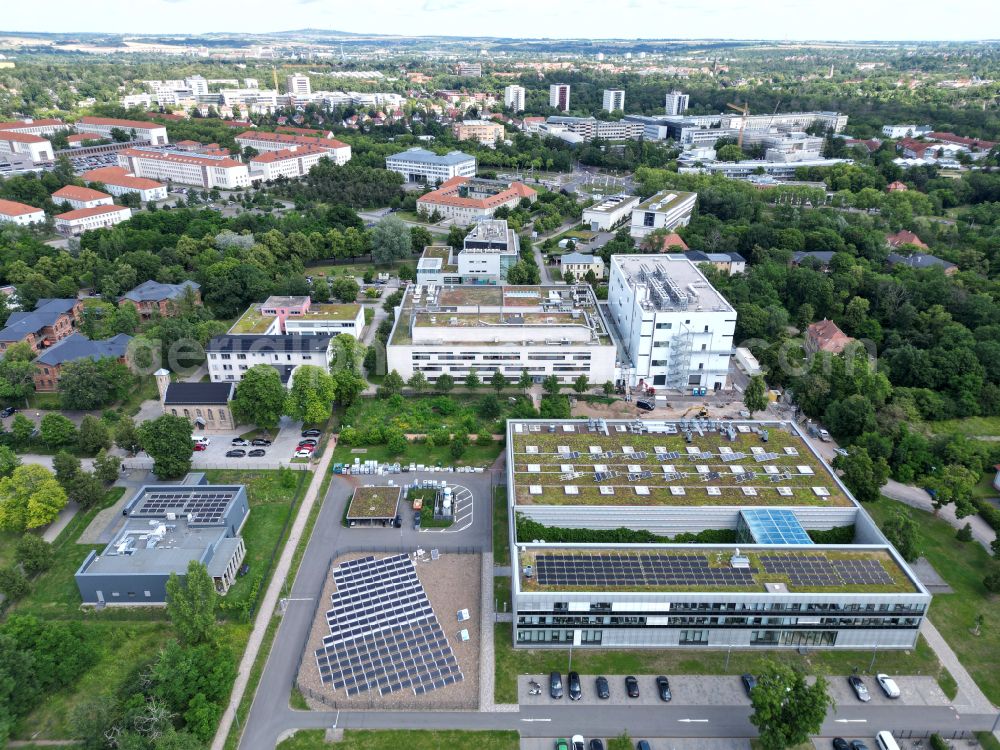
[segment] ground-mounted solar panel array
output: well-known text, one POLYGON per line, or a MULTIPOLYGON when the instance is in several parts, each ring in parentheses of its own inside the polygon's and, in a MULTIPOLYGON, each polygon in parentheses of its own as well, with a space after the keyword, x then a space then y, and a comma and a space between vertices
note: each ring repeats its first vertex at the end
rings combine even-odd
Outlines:
POLYGON ((336 690, 344 690, 349 697, 372 691, 382 695, 407 690, 419 695, 459 682, 464 676, 408 556, 403 554, 379 559, 370 556, 342 563, 332 571, 337 590, 331 595, 332 607, 326 614, 331 634, 323 638, 323 646, 315 653, 321 680, 336 690))
POLYGON ((129 514, 133 517, 146 517, 163 518, 169 511, 179 515, 193 515, 192 524, 218 524, 224 517, 227 509, 237 494, 237 489, 214 487, 173 488, 161 491, 154 488, 147 491, 129 514))
POLYGON ((765 572, 787 575, 792 585, 802 587, 873 586, 890 585, 894 582, 881 562, 875 559, 852 558, 832 558, 816 555, 772 556, 761 554, 760 558, 765 572))

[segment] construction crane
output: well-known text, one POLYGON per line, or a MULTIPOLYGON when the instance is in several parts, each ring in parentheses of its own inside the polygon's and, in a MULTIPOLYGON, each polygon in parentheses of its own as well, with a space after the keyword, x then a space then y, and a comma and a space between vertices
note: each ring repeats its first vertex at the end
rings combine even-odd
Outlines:
POLYGON ((749 114, 749 109, 748 104, 739 105, 730 103, 728 103, 726 107, 741 113, 742 117, 738 137, 737 145, 742 149, 746 120, 749 114))

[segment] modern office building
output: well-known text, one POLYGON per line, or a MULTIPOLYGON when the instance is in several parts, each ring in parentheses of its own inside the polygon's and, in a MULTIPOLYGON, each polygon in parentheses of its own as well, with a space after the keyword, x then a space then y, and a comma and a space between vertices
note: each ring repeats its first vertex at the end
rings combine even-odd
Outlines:
POLYGON ((300 97, 308 97, 311 93, 311 85, 309 77, 303 74, 291 74, 286 77, 286 93, 293 96, 300 97))
POLYGON ((582 222, 589 225, 592 231, 609 231, 616 227, 629 221, 633 210, 640 202, 640 198, 636 196, 622 195, 617 195, 606 198, 599 203, 584 209, 582 215, 582 222))
POLYGON ((697 197, 696 193, 673 191, 662 191, 639 203, 632 211, 630 230, 631 236, 638 239, 646 236, 656 230, 662 229, 671 230, 689 223, 697 197))
POLYGON ((458 140, 474 140, 484 145, 494 146, 498 140, 502 140, 504 136, 504 128, 502 124, 488 120, 466 120, 452 124, 452 130, 454 137, 458 140))
POLYGON ((309 296, 271 296, 264 303, 251 306, 233 325, 228 333, 234 335, 255 335, 274 336, 282 334, 311 336, 318 335, 335 336, 343 333, 360 340, 365 323, 363 306, 356 304, 331 304, 313 303, 309 296))
POLYGON ((510 381, 516 381, 525 369, 536 383, 554 373, 561 383, 569 384, 584 374, 590 383, 604 383, 614 379, 616 348, 600 314, 595 296, 589 285, 557 286, 425 285, 419 283, 408 287, 397 311, 394 326, 386 347, 387 367, 398 372, 406 380, 419 370, 431 382, 446 373, 460 383, 472 369, 485 381, 497 370, 510 381))
POLYGON ((569 84, 555 84, 550 85, 549 106, 562 111, 568 111, 570 107, 570 92, 571 88, 569 84))
POLYGON ((514 112, 519 112, 525 110, 525 98, 526 92, 524 87, 515 85, 511 85, 504 88, 504 103, 505 107, 514 112))
POLYGON ((268 152, 283 152, 291 150, 300 151, 304 149, 312 150, 321 148, 335 165, 345 165, 351 158, 351 146, 335 139, 319 137, 299 133, 251 131, 245 131, 234 138, 241 147, 249 147, 254 149, 262 155, 268 152))
POLYGON ((113 132, 121 131, 133 139, 147 141, 154 146, 163 146, 169 143, 166 127, 153 122, 89 116, 84 116, 75 125, 78 132, 86 132, 98 134, 103 138, 113 138, 113 132))
POLYGON ((198 154, 169 149, 155 149, 143 147, 123 149, 117 153, 119 166, 135 176, 154 180, 199 186, 204 189, 218 188, 235 189, 250 186, 251 182, 247 165, 228 157, 222 156, 198 154))
POLYGON ((256 181, 273 181, 280 178, 291 179, 298 179, 308 174, 311 168, 324 158, 331 158, 331 153, 325 149, 312 145, 306 146, 293 146, 289 148, 275 151, 266 151, 250 158, 248 163, 251 180, 256 181))
POLYGON ((823 158, 822 153, 825 138, 809 135, 800 131, 790 132, 784 131, 782 132, 770 133, 761 140, 765 150, 765 160, 769 162, 780 162, 784 163, 809 161, 823 158))
POLYGON ((72 185, 67 185, 52 193, 52 201, 58 205, 66 202, 73 209, 91 208, 96 206, 113 205, 113 196, 94 189, 72 185))
POLYGON ((313 335, 225 334, 211 339, 205 347, 210 378, 211 382, 239 382, 250 367, 264 364, 272 366, 278 371, 283 383, 290 385, 294 370, 301 365, 314 365, 328 371, 333 362, 333 337, 327 334, 313 335))
POLYGON ((476 161, 474 157, 459 151, 454 151, 441 155, 419 147, 414 147, 386 158, 386 169, 397 172, 403 176, 405 181, 431 184, 442 183, 454 177, 474 177, 476 173, 476 161))
POLYGON ((430 216, 436 211, 442 218, 452 220, 455 224, 466 226, 492 217, 498 208, 504 207, 513 210, 525 199, 532 203, 537 199, 537 192, 521 182, 509 182, 471 177, 455 177, 444 182, 438 189, 423 195, 417 199, 417 209, 426 211, 430 216))
POLYGON ((604 648, 913 649, 932 596, 794 423, 773 421, 657 420, 590 420, 508 420, 507 425, 507 488, 512 568, 513 642, 516 647, 604 648), (540 540, 551 526, 596 530, 628 529, 656 534, 662 542, 552 543, 540 540), (706 544, 673 542, 677 535, 708 531, 731 539, 726 543, 706 544), (823 542, 833 531, 848 543, 823 542))
POLYGON ((0 223, 9 223, 16 224, 20 226, 28 226, 32 224, 42 224, 47 220, 44 211, 39 208, 14 201, 0 199, 0 223))
POLYGON ((688 108, 689 104, 689 95, 675 90, 666 94, 665 99, 665 114, 668 116, 678 116, 683 115, 688 108))
POLYGON ((705 388, 716 391, 726 388, 737 314, 733 307, 709 282, 694 263, 682 255, 657 254, 653 255, 612 255, 608 296, 608 316, 617 333, 621 348, 621 379, 626 387, 673 389, 705 388))
POLYGON ((569 133, 576 137, 574 141, 589 141, 595 139, 618 141, 623 140, 635 140, 643 138, 645 126, 639 123, 623 119, 618 121, 602 121, 592 117, 553 116, 546 119, 545 130, 551 134, 561 138, 561 133, 569 133))
POLYGON ((753 180, 763 176, 776 179, 793 179, 798 169, 814 167, 823 168, 845 163, 853 163, 850 159, 825 158, 790 161, 745 160, 738 162, 722 162, 705 159, 679 159, 678 172, 682 174, 719 174, 731 179, 742 179, 753 180))
POLYGON ((849 117, 838 112, 820 111, 810 111, 808 112, 776 113, 772 114, 744 115, 734 112, 724 113, 719 116, 721 128, 743 129, 744 137, 755 132, 768 132, 773 128, 794 131, 803 131, 815 125, 839 134, 846 126, 849 117))
POLYGON ((202 474, 192 474, 181 484, 143 486, 124 507, 125 525, 102 553, 90 552, 74 576, 84 604, 99 607, 110 605, 152 606, 166 604, 166 584, 172 574, 184 576, 191 561, 201 562, 206 566, 218 593, 224 595, 235 580, 246 552, 245 544, 239 533, 249 513, 249 503, 244 485, 208 485, 202 474))
POLYGON ((56 231, 67 236, 76 236, 95 229, 108 228, 131 218, 132 214, 131 209, 123 206, 107 205, 100 205, 89 208, 76 209, 56 215, 54 219, 56 231))
POLYGON ((603 90, 602 109, 609 112, 620 111, 624 110, 625 90, 603 90))

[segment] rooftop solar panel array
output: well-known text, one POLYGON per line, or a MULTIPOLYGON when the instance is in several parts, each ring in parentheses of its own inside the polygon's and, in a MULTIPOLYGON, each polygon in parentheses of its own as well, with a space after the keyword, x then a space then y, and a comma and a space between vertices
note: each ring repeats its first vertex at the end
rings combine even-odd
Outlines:
POLYGON ((236 498, 237 490, 229 490, 216 487, 190 487, 165 490, 152 489, 146 492, 129 514, 133 517, 164 517, 168 511, 181 515, 193 514, 193 524, 217 524, 223 519, 230 504, 236 498))
POLYGON ((706 555, 619 554, 618 553, 580 555, 536 554, 533 575, 539 584, 566 587, 592 587, 597 586, 620 587, 645 586, 748 586, 754 584, 753 574, 755 569, 736 569, 729 567, 710 567, 706 555))
POLYGON ((786 574, 792 586, 832 587, 850 585, 892 585, 894 581, 880 561, 876 559, 866 558, 829 558, 818 555, 804 555, 799 554, 792 556, 776 556, 760 555, 761 562, 766 573, 786 574))
POLYGON ((331 631, 316 654, 321 680, 337 690, 345 690, 348 696, 377 690, 380 696, 407 689, 416 696, 462 681, 463 675, 408 556, 404 554, 380 559, 366 557, 344 563, 332 571, 337 590, 331 597, 333 606, 326 614, 331 631))

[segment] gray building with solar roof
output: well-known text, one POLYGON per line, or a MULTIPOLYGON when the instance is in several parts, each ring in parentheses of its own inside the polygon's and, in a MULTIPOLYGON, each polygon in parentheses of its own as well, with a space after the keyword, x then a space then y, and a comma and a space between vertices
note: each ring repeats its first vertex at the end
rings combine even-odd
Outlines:
POLYGON ((619 421, 588 419, 508 421, 507 460, 515 647, 783 648, 896 649, 914 647, 932 596, 795 424, 775 421, 649 420, 619 421), (560 542, 567 528, 594 531, 624 529, 655 534, 636 543, 621 542, 621 535, 577 543, 560 542))
POLYGON ((194 474, 182 485, 144 485, 124 507, 125 524, 102 553, 90 552, 74 576, 84 604, 102 607, 106 605, 163 605, 166 599, 166 583, 172 573, 184 575, 191 560, 205 564, 219 594, 225 594, 235 579, 246 553, 245 543, 239 533, 249 513, 248 497, 244 485, 205 485, 203 475, 194 474))

